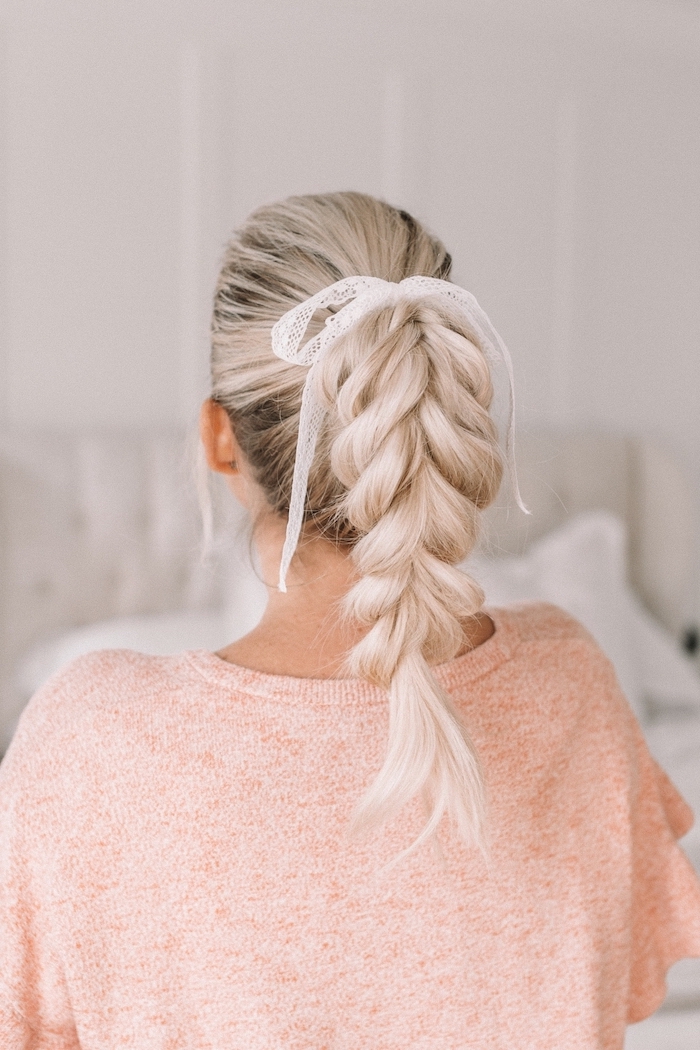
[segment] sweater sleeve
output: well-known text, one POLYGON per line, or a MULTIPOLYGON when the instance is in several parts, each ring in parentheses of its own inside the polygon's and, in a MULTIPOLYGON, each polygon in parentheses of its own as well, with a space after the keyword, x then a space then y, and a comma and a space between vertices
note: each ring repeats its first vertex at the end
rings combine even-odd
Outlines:
POLYGON ((0 1046, 5 1050, 78 1050, 79 1043, 71 1012, 67 984, 61 961, 60 927, 53 904, 53 846, 60 837, 60 821, 56 820, 58 794, 53 773, 62 757, 51 751, 51 716, 60 700, 61 682, 56 680, 37 693, 26 709, 10 746, 0 766, 0 1046))
POLYGON ((639 729, 636 734, 637 770, 636 790, 633 794, 632 833, 632 868, 631 965, 627 1023, 633 1023, 648 1017, 661 1005, 666 995, 666 973, 673 964, 686 957, 700 957, 700 882, 688 858, 676 841, 688 832, 695 822, 693 812, 666 773, 650 754, 642 734, 639 729))

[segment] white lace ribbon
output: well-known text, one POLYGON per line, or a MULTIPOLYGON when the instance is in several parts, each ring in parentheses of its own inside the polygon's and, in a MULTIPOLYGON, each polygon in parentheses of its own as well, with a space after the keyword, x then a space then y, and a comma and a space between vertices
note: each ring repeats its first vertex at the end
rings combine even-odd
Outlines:
POLYGON ((460 287, 444 280, 422 276, 412 276, 396 284, 372 277, 354 276, 336 282, 287 312, 272 328, 272 348, 276 356, 291 363, 309 366, 302 397, 296 454, 288 521, 279 574, 279 590, 286 592, 286 574, 297 546, 303 523, 308 478, 325 409, 314 395, 314 370, 330 346, 364 316, 375 309, 395 304, 400 300, 414 301, 430 296, 442 296, 457 304, 471 326, 484 351, 496 363, 501 359, 506 366, 509 382, 509 420, 506 443, 506 452, 516 501, 522 512, 529 513, 522 500, 518 486, 514 455, 514 390, 512 361, 507 348, 473 295, 460 287), (301 345, 308 325, 315 312, 326 307, 345 303, 341 309, 327 318, 323 329, 312 339, 301 345))

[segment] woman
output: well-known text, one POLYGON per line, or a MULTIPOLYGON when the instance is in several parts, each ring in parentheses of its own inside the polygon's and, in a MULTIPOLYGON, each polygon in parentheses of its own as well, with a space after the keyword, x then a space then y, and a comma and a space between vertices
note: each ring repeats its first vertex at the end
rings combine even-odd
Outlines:
POLYGON ((502 346, 472 297, 449 283, 450 256, 410 215, 359 193, 292 198, 254 213, 229 244, 214 299, 212 397, 203 405, 201 435, 207 461, 250 511, 270 604, 256 629, 217 654, 200 651, 164 658, 123 651, 95 653, 68 666, 32 699, 0 771, 2 878, 0 974, 0 1046, 11 1048, 264 1048, 620 1050, 626 1025, 652 1013, 664 999, 664 971, 683 955, 700 955, 700 885, 676 840, 692 826, 692 812, 651 756, 609 663, 583 628, 557 608, 538 605, 485 612, 480 588, 457 568, 476 543, 479 512, 497 496, 503 466, 492 419, 489 357, 502 346))

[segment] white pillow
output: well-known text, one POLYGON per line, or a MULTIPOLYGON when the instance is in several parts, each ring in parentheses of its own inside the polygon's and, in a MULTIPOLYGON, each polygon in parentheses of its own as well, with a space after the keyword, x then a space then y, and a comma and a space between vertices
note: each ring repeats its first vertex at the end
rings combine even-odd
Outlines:
POLYGON ((626 529, 621 521, 605 511, 596 511, 578 516, 540 540, 522 557, 491 558, 475 553, 464 566, 484 588, 488 605, 505 605, 525 601, 548 601, 568 611, 588 629, 614 664, 621 686, 640 722, 648 722, 651 709, 660 706, 690 706, 700 710, 700 678, 671 636, 644 608, 626 584, 626 529))

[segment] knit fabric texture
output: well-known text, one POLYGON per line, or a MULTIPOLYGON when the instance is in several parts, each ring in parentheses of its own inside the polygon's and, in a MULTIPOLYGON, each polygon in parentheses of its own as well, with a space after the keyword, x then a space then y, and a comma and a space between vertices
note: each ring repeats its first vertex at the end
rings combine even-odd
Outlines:
POLYGON ((381 767, 388 733, 388 704, 383 690, 353 679, 297 679, 243 670, 204 650, 157 658, 128 651, 104 651, 82 657, 60 672, 29 702, 0 770, 0 1046, 5 1050, 510 1050, 622 1050, 625 1026, 652 1013, 664 999, 666 969, 684 956, 700 956, 700 883, 677 840, 693 825, 693 813, 652 757, 608 660, 581 626, 554 606, 534 605, 489 611, 497 630, 481 647, 436 669, 479 749, 486 777, 492 832, 492 871, 444 818, 435 844, 426 843, 390 871, 380 870, 416 837, 426 817, 418 797, 392 822, 358 843, 345 837, 352 810, 381 767))

